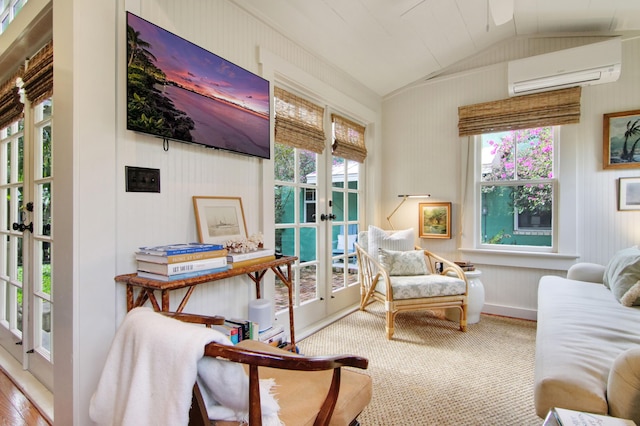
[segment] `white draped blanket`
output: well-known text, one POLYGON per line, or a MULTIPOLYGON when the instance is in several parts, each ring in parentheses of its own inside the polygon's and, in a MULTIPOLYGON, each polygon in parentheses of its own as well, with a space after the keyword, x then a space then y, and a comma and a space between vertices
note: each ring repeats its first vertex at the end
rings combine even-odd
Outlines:
MULTIPOLYGON (((115 335, 96 391, 91 400, 89 417, 99 425, 119 426, 166 425, 187 425, 193 386, 197 378, 209 410, 209 418, 232 420, 245 420, 248 412, 248 377, 240 364, 204 357, 204 346, 209 342, 231 345, 229 339, 218 331, 169 318, 155 312, 149 308, 136 308, 128 313, 115 335)), ((261 383, 261 398, 264 425, 281 425, 277 415, 279 406, 269 391, 270 383, 261 383)))

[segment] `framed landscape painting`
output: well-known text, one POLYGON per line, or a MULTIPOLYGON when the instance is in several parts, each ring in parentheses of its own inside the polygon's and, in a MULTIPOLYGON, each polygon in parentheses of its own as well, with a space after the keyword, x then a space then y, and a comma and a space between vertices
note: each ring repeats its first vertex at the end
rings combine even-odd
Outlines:
POLYGON ((441 238, 446 239, 451 238, 451 202, 434 202, 432 203, 419 203, 419 238, 441 238))
POLYGON ((223 244, 230 239, 243 238, 247 236, 245 219, 242 204, 241 197, 236 197, 194 196, 193 201, 200 243, 210 243, 223 244))
POLYGON ((620 168, 640 168, 640 110, 629 111, 604 114, 603 123, 603 169, 620 168))

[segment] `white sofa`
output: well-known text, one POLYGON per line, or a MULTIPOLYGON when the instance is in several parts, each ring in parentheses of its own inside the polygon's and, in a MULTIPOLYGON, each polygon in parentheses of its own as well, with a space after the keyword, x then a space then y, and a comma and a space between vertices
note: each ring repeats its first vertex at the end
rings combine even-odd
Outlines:
MULTIPOLYGON (((619 300, 622 295, 616 288, 610 288, 616 273, 629 281, 633 275, 640 273, 640 255, 636 270, 625 269, 618 264, 604 266, 584 263, 574 265, 569 271, 566 278, 555 276, 545 276, 540 279, 538 293, 538 312, 534 396, 537 415, 544 418, 550 408, 559 407, 632 419, 640 426, 640 306, 624 306, 619 300)), ((634 291, 640 289, 640 282, 636 276, 634 291)), ((628 294, 625 304, 630 304, 628 294)), ((640 304, 640 298, 632 303, 640 304)))

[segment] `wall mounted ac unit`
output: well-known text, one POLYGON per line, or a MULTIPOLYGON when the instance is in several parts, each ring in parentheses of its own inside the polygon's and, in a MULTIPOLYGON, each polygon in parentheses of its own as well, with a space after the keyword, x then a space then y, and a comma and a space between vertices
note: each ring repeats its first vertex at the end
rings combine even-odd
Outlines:
POLYGON ((585 86, 613 82, 619 78, 621 67, 621 41, 619 36, 606 41, 511 61, 508 64, 508 88, 510 96, 514 96, 578 86, 585 86))

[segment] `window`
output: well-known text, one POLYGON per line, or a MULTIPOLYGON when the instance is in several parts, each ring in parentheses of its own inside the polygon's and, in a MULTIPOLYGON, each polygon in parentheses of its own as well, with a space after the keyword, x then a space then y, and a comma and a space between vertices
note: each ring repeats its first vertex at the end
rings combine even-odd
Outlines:
POLYGON ((4 32, 10 23, 15 17, 22 8, 27 1, 28 0, 0 0, 0 34, 4 32))
POLYGON ((557 136, 556 128, 551 126, 483 134, 478 137, 480 141, 480 172, 477 179, 480 197, 480 233, 479 240, 481 245, 494 245, 527 246, 528 249, 547 250, 554 248, 554 220, 557 210, 557 203, 554 196, 557 187, 555 153, 555 147, 557 136))

